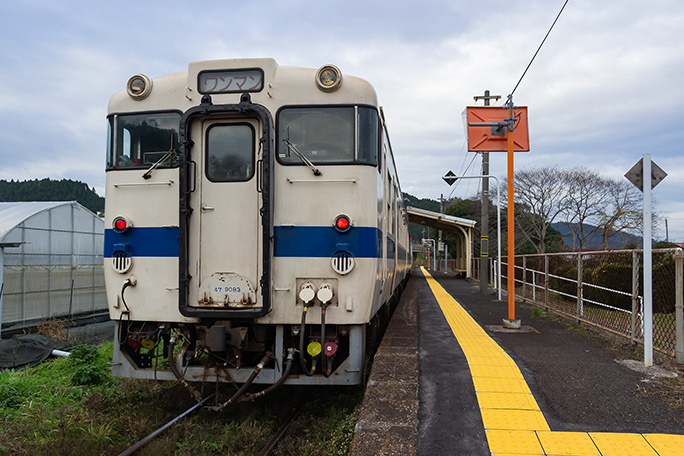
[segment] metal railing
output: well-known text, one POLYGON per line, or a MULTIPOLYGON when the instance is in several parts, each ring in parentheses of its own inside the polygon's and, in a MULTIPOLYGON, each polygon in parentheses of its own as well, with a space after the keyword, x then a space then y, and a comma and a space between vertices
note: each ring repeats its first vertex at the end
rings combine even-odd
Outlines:
MULTIPOLYGON (((641 250, 614 250, 573 252, 539 255, 523 255, 515 257, 515 294, 524 300, 604 329, 630 338, 633 343, 643 343, 644 326, 643 311, 643 270, 641 250)), ((653 249, 653 345, 656 350, 675 357, 680 364, 684 363, 684 318, 683 307, 684 253, 681 249, 653 249)), ((497 283, 497 268, 494 260, 490 265, 492 287, 497 283)), ((505 292, 507 263, 502 262, 502 282, 505 292)), ((480 272, 473 268, 477 278, 480 272)))

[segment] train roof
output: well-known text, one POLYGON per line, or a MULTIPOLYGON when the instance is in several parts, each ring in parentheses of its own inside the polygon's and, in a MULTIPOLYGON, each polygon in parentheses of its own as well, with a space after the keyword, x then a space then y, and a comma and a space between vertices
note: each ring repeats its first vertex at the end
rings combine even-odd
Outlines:
MULTIPOLYGON (((279 65, 274 59, 264 58, 256 59, 233 59, 202 61, 189 63, 188 71, 151 79, 152 89, 149 95, 143 99, 135 99, 129 96, 126 89, 119 91, 110 99, 108 113, 117 113, 160 110, 175 110, 184 111, 200 104, 203 94, 198 91, 198 79, 201 72, 227 70, 257 69, 263 72, 263 89, 250 92, 252 102, 263 105, 274 111, 280 106, 298 104, 362 104, 378 106, 376 93, 372 85, 366 80, 342 73, 342 82, 338 90, 328 92, 316 89, 316 76, 319 69, 305 68, 279 65)), ((211 97, 214 104, 234 104, 240 102, 241 92, 232 93, 212 93, 211 97)))

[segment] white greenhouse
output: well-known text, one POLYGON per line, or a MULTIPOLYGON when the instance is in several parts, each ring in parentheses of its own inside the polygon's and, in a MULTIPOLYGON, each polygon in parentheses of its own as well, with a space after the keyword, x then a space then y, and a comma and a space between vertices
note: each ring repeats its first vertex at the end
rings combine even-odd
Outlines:
POLYGON ((0 331, 26 328, 54 318, 71 318, 105 312, 107 307, 104 285, 103 260, 104 221, 77 202, 0 202, 0 285, 0 331))

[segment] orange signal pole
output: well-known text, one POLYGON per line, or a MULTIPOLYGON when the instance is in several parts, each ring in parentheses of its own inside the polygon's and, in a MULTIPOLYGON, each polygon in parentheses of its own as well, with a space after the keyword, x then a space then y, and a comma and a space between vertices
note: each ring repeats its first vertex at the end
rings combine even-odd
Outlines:
POLYGON ((508 239, 507 291, 508 303, 508 320, 511 322, 515 321, 515 280, 514 247, 515 243, 514 228, 514 141, 512 129, 507 129, 507 169, 508 183, 507 187, 508 195, 507 221, 508 239))

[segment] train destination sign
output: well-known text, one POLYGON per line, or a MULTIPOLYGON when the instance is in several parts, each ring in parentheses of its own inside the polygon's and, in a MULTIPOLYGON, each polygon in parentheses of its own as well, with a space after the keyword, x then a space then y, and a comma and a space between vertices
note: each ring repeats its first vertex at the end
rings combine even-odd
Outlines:
POLYGON ((205 94, 233 93, 254 92, 262 91, 264 84, 264 77, 262 69, 241 69, 237 70, 228 70, 210 71, 200 72, 198 80, 198 92, 205 94))

